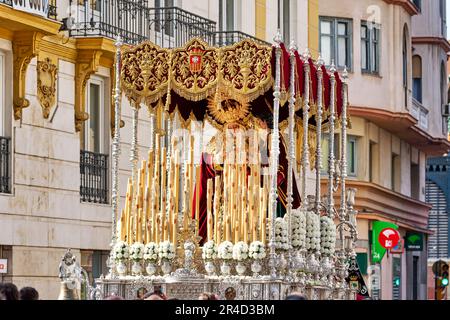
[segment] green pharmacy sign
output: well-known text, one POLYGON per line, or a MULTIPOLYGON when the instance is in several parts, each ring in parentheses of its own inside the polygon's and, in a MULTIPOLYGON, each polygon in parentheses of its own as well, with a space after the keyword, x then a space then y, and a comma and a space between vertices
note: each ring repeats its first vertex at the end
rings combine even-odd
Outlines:
POLYGON ((371 259, 373 264, 378 263, 380 263, 386 252, 386 250, 379 242, 379 236, 382 230, 386 229, 387 228, 391 228, 397 230, 398 230, 399 227, 393 223, 380 221, 375 221, 372 223, 371 252, 371 259))
POLYGON ((414 232, 408 232, 406 233, 405 242, 405 247, 407 251, 422 251, 423 249, 423 235, 422 233, 414 232))

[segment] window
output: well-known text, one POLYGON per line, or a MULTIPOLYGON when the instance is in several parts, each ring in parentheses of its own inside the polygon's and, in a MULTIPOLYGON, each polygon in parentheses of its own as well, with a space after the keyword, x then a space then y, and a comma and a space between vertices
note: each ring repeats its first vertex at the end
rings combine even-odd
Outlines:
POLYGON ((402 56, 402 71, 403 77, 404 97, 404 102, 406 108, 408 105, 408 30, 406 25, 405 24, 403 35, 402 56))
MULTIPOLYGON (((447 104, 449 103, 448 98, 448 89, 447 74, 445 64, 444 62, 441 63, 440 74, 440 91, 442 110, 444 111, 447 104)), ((445 135, 449 134, 448 133, 448 118, 446 113, 442 111, 442 133, 445 135)))
POLYGON ((99 153, 103 153, 105 148, 103 140, 104 140, 104 133, 103 135, 105 115, 101 112, 105 110, 104 106, 106 105, 104 102, 105 95, 104 84, 104 80, 98 77, 92 77, 86 88, 86 94, 87 98, 86 103, 86 108, 89 118, 85 123, 84 138, 84 142, 83 144, 84 150, 99 153))
MULTIPOLYGON (((329 156, 330 152, 329 137, 329 133, 324 133, 322 136, 322 143, 321 141, 322 147, 322 174, 328 174, 329 168, 329 156)), ((339 135, 335 133, 334 138, 334 157, 336 161, 339 157, 339 135)))
POLYGON ((357 174, 357 166, 356 168, 357 162, 357 138, 355 137, 350 136, 348 137, 347 146, 347 172, 349 176, 356 176, 357 174))
POLYGON ((378 168, 378 161, 379 151, 378 144, 374 142, 370 141, 369 148, 369 181, 374 183, 377 176, 378 168))
POLYGON ((4 136, 6 134, 5 130, 6 122, 6 105, 5 96, 6 90, 5 86, 6 82, 5 63, 5 55, 1 50, 0 52, 0 136, 4 136))
POLYGON ((401 164, 401 160, 399 155, 394 153, 392 153, 391 162, 391 188, 393 191, 400 192, 401 185, 401 175, 400 177, 401 172, 400 168, 401 164))
MULTIPOLYGON (((155 12, 155 30, 160 33, 163 27, 165 35, 173 37, 174 35, 174 27, 175 23, 173 13, 173 11, 169 9, 161 9, 163 10, 156 9, 155 12), (163 23, 160 21, 164 21, 163 23)), ((155 0, 155 8, 166 8, 170 8, 174 6, 174 0, 155 0)))
POLYGON ((410 168, 411 174, 411 198, 418 200, 420 200, 420 173, 419 164, 417 164, 411 163, 411 170, 410 168))
POLYGON ((106 275, 108 271, 107 268, 107 260, 109 257, 109 251, 87 250, 81 250, 81 267, 87 272, 89 279, 90 286, 94 285, 94 279, 99 278, 102 274, 106 275))
POLYGON ((10 132, 11 128, 10 124, 11 118, 10 109, 8 106, 6 97, 7 93, 6 88, 6 82, 9 81, 6 71, 6 55, 0 50, 0 193, 11 193, 11 145, 10 132))
POLYGON ((87 85, 86 90, 86 109, 89 115, 89 119, 84 124, 82 147, 80 154, 80 177, 81 181, 80 188, 81 201, 86 202, 102 203, 104 204, 108 203, 108 165, 109 161, 107 153, 109 146, 109 112, 108 103, 104 101, 106 97, 105 82, 102 78, 92 76, 87 85))
POLYGON ((219 31, 231 31, 235 30, 235 5, 234 0, 219 0, 219 31))
POLYGON ((369 73, 379 74, 380 54, 380 27, 373 24, 363 21, 361 27, 361 67, 363 72, 369 73))
POLYGON ((413 75, 413 96, 418 102, 422 103, 422 61, 420 56, 416 55, 412 58, 413 65, 412 67, 413 69, 412 71, 413 75))
POLYGON ((290 43, 291 39, 290 32, 290 0, 283 0, 282 4, 283 8, 282 7, 283 16, 282 26, 283 34, 283 39, 286 44, 290 43))
POLYGON ((351 69, 352 63, 352 50, 351 46, 352 38, 352 21, 347 19, 330 18, 326 17, 320 17, 320 50, 322 57, 327 65, 331 65, 331 62, 334 61, 338 68, 342 68, 346 67, 351 69))
POLYGON ((441 33, 444 38, 448 37, 447 36, 447 32, 446 18, 446 1, 444 0, 439 0, 439 6, 441 22, 441 33))

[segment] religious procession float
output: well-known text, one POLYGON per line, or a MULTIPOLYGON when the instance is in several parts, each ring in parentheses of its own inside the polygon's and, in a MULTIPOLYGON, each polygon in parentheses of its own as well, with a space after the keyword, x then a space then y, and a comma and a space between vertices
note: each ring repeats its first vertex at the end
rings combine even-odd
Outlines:
POLYGON ((119 209, 118 166, 120 151, 120 117, 115 117, 112 176, 112 241, 108 275, 96 279, 96 287, 90 296, 97 299, 113 294, 134 300, 141 289, 150 292, 158 288, 171 298, 196 299, 203 292, 210 292, 227 299, 268 300, 284 299, 291 292, 301 292, 310 299, 354 299, 357 289, 354 278, 348 277, 355 260, 354 248, 357 238, 354 204, 355 189, 346 188, 346 151, 335 156, 334 149, 347 150, 348 105, 347 71, 340 73, 332 66, 327 68, 321 59, 314 61, 308 51, 300 54, 293 43, 287 48, 277 34, 274 46, 262 45, 252 40, 244 40, 231 46, 213 47, 196 37, 180 48, 164 49, 150 42, 131 47, 117 43, 115 82, 115 115, 121 114, 121 99, 124 95, 132 107, 133 120, 130 162, 133 171, 128 181, 125 204, 119 209), (145 156, 139 154, 138 117, 140 108, 147 108, 151 122, 150 148, 145 156), (327 159, 323 159, 322 140, 327 144, 327 159), (337 142, 333 133, 340 132, 340 138, 337 142))

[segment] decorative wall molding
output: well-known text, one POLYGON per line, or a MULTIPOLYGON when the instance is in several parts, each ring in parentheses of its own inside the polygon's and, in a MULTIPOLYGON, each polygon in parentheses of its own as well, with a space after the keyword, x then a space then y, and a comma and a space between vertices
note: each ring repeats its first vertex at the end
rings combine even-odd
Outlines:
POLYGON ((38 60, 37 65, 37 96, 42 108, 44 118, 48 119, 51 109, 54 105, 56 100, 56 81, 58 68, 48 56, 43 60, 38 60))
POLYGON ((75 86, 75 128, 76 132, 82 131, 83 122, 89 119, 89 114, 85 112, 86 108, 85 104, 86 96, 86 86, 87 82, 92 74, 94 74, 97 70, 100 62, 100 58, 103 52, 99 50, 91 49, 80 49, 78 53, 76 65, 75 86))
POLYGON ((39 52, 41 42, 44 35, 43 33, 31 31, 19 31, 14 33, 13 48, 13 53, 14 57, 13 64, 13 96, 14 116, 15 120, 20 120, 22 117, 22 110, 30 105, 30 101, 25 98, 25 89, 26 81, 25 79, 28 66, 32 58, 34 58, 39 52))

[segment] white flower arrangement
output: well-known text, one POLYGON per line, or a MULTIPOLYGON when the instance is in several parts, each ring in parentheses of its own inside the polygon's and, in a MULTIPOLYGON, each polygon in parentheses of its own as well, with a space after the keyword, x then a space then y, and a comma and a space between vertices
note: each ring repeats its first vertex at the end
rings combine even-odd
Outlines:
POLYGON ((251 243, 249 247, 249 252, 248 254, 249 258, 256 260, 261 260, 265 258, 266 257, 266 253, 265 246, 262 242, 258 241, 255 241, 251 243))
POLYGON ((218 256, 220 259, 227 260, 231 260, 233 257, 233 245, 232 243, 228 241, 225 241, 221 243, 218 248, 218 256))
POLYGON ((218 251, 217 246, 214 241, 211 240, 207 242, 203 245, 202 254, 203 261, 204 260, 213 260, 217 258, 217 253, 218 251))
POLYGON ((138 262, 142 260, 143 258, 144 246, 143 244, 139 242, 136 242, 132 244, 129 251, 130 257, 130 259, 136 262, 138 262))
POLYGON ((277 218, 275 221, 275 245, 276 249, 284 250, 288 250, 289 249, 288 240, 288 226, 284 218, 277 218))
POLYGON ((330 217, 326 216, 322 216, 320 219, 321 225, 321 252, 322 254, 327 256, 331 255, 335 253, 336 241, 336 226, 334 222, 330 217))
POLYGON ((320 217, 312 211, 308 211, 306 215, 306 245, 305 247, 308 251, 312 252, 316 252, 320 250, 321 235, 320 232, 320 217))
POLYGON ((156 262, 158 259, 158 254, 159 250, 158 246, 155 242, 151 242, 147 244, 146 244, 144 249, 144 253, 143 257, 146 262, 156 262))
POLYGON ((237 261, 245 261, 249 256, 249 249, 248 244, 242 241, 236 243, 233 248, 233 259, 237 261))
POLYGON ((123 241, 120 241, 119 243, 118 241, 114 247, 114 250, 113 255, 115 260, 118 261, 124 261, 128 259, 129 257, 129 247, 127 243, 123 241))
POLYGON ((173 244, 169 241, 164 241, 159 244, 158 251, 159 258, 162 260, 163 259, 170 260, 174 259, 175 255, 175 249, 173 244))
MULTIPOLYGON (((292 209, 291 230, 291 243, 294 249, 304 249, 306 244, 306 214, 298 209, 292 209)), ((285 215, 286 224, 288 223, 289 215, 285 215)))

